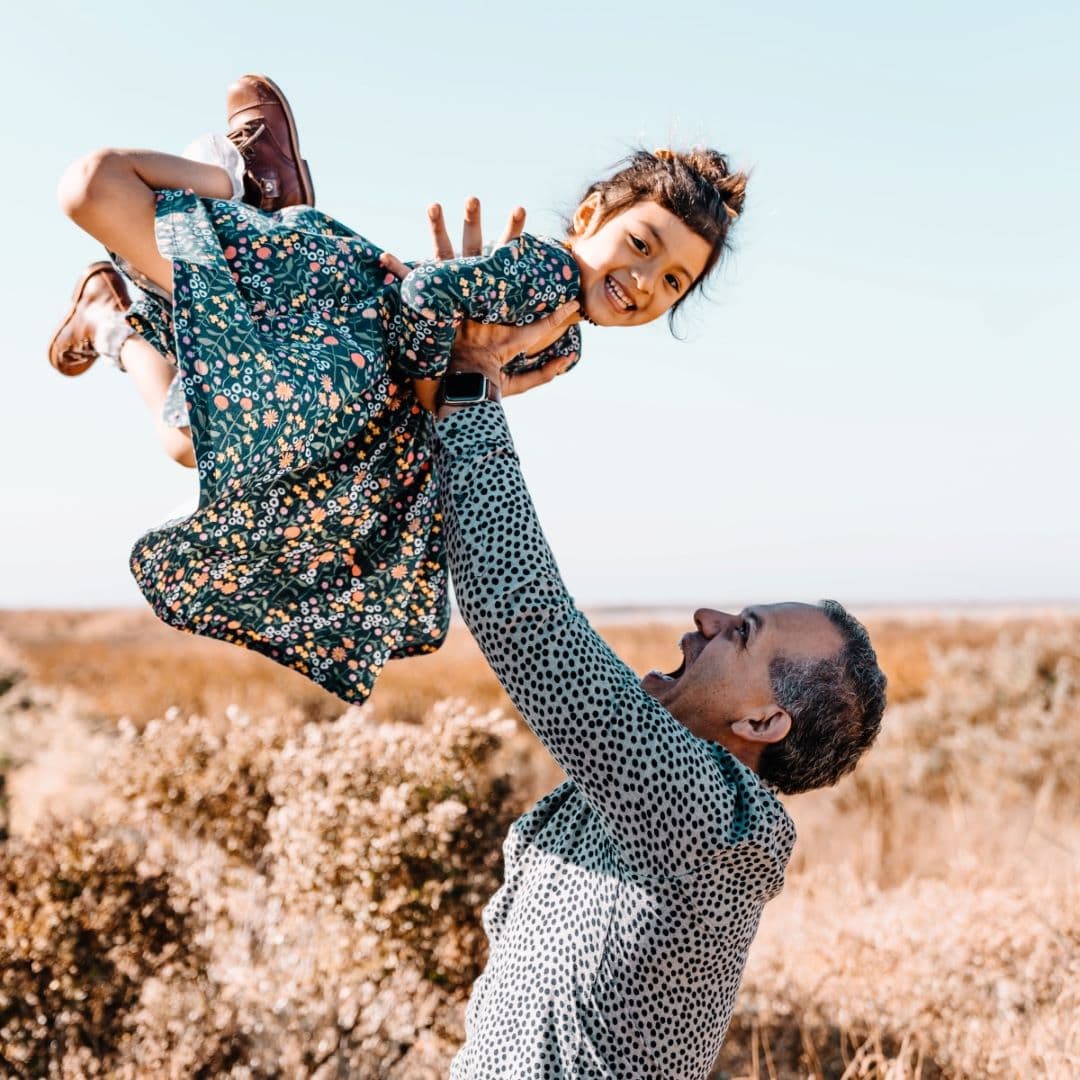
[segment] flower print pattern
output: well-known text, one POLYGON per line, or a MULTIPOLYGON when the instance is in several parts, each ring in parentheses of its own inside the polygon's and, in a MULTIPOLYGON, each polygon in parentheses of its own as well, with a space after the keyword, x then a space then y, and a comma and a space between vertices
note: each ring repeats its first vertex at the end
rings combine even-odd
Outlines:
MULTIPOLYGON (((424 264, 405 279, 414 307, 403 313, 403 284, 379 267, 380 249, 345 226, 309 207, 291 207, 270 216, 240 203, 201 199, 189 192, 159 192, 156 222, 158 247, 173 263, 173 299, 147 290, 128 314, 133 327, 178 365, 199 470, 200 498, 195 513, 149 531, 130 554, 134 578, 158 616, 177 628, 251 648, 305 675, 347 701, 364 701, 385 661, 435 650, 446 634, 449 607, 430 418, 413 396, 409 375, 443 372, 456 326, 463 317, 524 324, 577 294, 577 268, 563 246, 526 236, 480 259, 424 264)), ((556 356, 579 355, 576 328, 539 357, 514 359, 521 371, 556 356)))
MULTIPOLYGON (((465 317, 484 323, 527 325, 577 297, 581 286, 577 264, 565 245, 524 234, 486 255, 424 264, 415 267, 402 283, 403 367, 412 374, 427 378, 440 376, 445 372, 457 327, 465 317)), ((572 357, 571 367, 580 358, 580 331, 574 324, 550 347, 533 357, 518 355, 503 368, 513 374, 534 369, 555 358, 572 357)))

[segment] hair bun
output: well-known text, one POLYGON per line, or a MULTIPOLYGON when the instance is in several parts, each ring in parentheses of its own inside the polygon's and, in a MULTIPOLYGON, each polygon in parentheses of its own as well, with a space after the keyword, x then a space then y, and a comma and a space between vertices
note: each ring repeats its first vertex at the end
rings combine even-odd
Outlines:
POLYGON ((724 203, 729 214, 734 217, 742 213, 745 203, 747 180, 747 174, 740 171, 732 172, 726 156, 714 150, 706 148, 696 148, 674 155, 682 164, 697 174, 717 191, 724 203))

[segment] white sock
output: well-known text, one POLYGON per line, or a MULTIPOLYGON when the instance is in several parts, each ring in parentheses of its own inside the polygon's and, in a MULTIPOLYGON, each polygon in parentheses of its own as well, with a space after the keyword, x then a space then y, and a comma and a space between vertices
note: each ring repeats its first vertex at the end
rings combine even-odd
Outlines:
POLYGON ((120 358, 120 351, 125 341, 135 332, 127 321, 123 312, 116 310, 111 310, 99 318, 93 337, 93 347, 100 356, 109 360, 123 372, 124 368, 120 358))
POLYGON ((232 142, 224 135, 213 133, 199 136, 184 150, 181 156, 190 160, 218 166, 227 172, 232 182, 233 187, 232 200, 241 201, 243 197, 245 165, 243 157, 232 142))

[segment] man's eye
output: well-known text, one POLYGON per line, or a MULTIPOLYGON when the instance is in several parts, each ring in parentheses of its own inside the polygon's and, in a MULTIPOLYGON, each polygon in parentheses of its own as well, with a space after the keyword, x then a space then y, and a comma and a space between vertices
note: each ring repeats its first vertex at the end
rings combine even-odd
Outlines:
POLYGON ((647 244, 639 237, 633 234, 630 234, 631 241, 637 250, 642 253, 647 253, 648 249, 647 244))
POLYGON ((741 637, 744 647, 748 644, 748 640, 750 635, 750 625, 748 620, 744 620, 740 625, 738 629, 739 636, 741 637))
POLYGON ((679 278, 673 274, 666 275, 666 280, 670 287, 677 292, 680 291, 681 285, 679 278))

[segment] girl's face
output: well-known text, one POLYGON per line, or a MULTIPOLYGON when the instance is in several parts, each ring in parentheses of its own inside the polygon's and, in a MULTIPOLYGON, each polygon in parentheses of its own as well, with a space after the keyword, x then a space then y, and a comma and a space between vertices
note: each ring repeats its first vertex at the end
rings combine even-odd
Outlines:
POLYGON ((703 272, 711 250, 710 245, 671 213, 653 201, 639 202, 599 223, 599 197, 589 197, 574 214, 574 232, 567 240, 578 264, 581 277, 581 302, 584 315, 598 326, 634 326, 651 322, 667 312, 690 288, 703 272))

